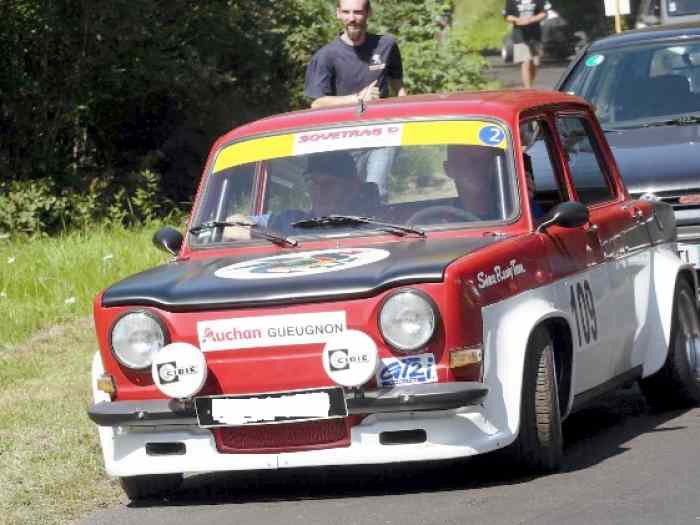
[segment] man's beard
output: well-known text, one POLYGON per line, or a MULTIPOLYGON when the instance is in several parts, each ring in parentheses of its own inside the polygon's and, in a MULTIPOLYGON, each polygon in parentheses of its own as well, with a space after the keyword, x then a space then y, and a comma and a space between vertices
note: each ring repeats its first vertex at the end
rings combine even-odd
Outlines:
POLYGON ((361 40, 366 32, 366 26, 355 24, 347 24, 345 30, 346 28, 346 33, 350 39, 350 40, 355 41, 361 40))

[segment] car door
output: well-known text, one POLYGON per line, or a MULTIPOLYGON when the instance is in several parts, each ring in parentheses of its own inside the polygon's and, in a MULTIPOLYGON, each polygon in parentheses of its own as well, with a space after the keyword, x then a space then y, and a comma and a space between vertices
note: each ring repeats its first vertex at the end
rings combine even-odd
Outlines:
POLYGON ((588 228, 600 253, 599 268, 581 275, 572 286, 571 309, 577 321, 574 343, 577 349, 576 382, 581 391, 589 390, 607 381, 633 371, 637 364, 634 359, 635 340, 640 337, 645 318, 649 292, 649 238, 644 229, 644 212, 627 199, 624 190, 615 177, 613 159, 603 141, 601 132, 587 112, 558 114, 556 118, 557 133, 564 155, 565 168, 570 178, 576 199, 588 207, 590 215, 588 228), (585 310, 592 306, 596 316, 595 327, 590 322, 587 331, 585 310))
MULTIPOLYGON (((601 244, 598 240, 595 229, 588 224, 582 226, 566 228, 553 225, 540 232, 546 257, 552 276, 552 298, 559 309, 569 311, 575 355, 574 368, 574 386, 581 391, 594 387, 607 379, 609 372, 609 358, 608 351, 600 340, 600 302, 605 308, 608 279, 601 244)), ((550 115, 535 119, 522 121, 520 127, 521 140, 523 151, 530 159, 535 180, 535 197, 548 213, 560 202, 574 200, 576 196, 568 176, 564 153, 558 140, 554 116, 550 115)))

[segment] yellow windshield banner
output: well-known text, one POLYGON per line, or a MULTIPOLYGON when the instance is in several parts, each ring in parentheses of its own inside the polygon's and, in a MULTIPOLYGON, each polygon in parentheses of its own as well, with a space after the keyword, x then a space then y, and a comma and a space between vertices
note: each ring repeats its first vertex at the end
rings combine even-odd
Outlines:
POLYGON ((354 126, 286 134, 254 139, 226 146, 219 154, 214 164, 214 173, 233 167, 256 161, 331 151, 376 147, 459 144, 464 145, 481 145, 504 149, 508 147, 506 130, 501 126, 490 122, 467 120, 415 122, 354 126))

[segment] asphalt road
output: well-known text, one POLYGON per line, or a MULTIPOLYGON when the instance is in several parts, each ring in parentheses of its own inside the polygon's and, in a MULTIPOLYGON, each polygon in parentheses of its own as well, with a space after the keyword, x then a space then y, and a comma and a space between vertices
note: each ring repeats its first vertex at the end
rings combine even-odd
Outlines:
POLYGON ((213 474, 187 478, 183 489, 167 500, 157 500, 100 511, 83 521, 83 525, 154 523, 159 525, 252 524, 316 525, 325 524, 360 525, 399 524, 403 525, 530 524, 544 525, 643 524, 655 525, 700 523, 700 455, 698 451, 700 432, 700 409, 659 413, 650 412, 637 389, 620 390, 607 400, 569 418, 565 424, 566 463, 562 473, 540 477, 524 477, 511 469, 501 458, 490 455, 461 461, 422 463, 390 467, 337 468, 321 471, 302 470, 269 472, 261 474, 213 474))
MULTIPOLYGON (((497 79, 502 82, 504 87, 511 88, 521 87, 520 66, 511 64, 504 64, 499 56, 487 56, 490 67, 487 73, 489 77, 497 79)), ((537 73, 534 87, 544 89, 552 89, 554 85, 566 69, 567 63, 559 62, 543 62, 537 73)))

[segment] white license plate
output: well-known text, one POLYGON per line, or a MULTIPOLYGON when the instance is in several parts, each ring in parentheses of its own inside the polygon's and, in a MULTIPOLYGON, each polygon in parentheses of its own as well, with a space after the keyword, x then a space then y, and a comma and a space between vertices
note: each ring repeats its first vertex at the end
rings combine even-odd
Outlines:
POLYGON ((437 382, 437 369, 434 355, 429 353, 399 358, 388 358, 382 359, 382 363, 377 375, 377 382, 379 386, 383 387, 408 384, 432 383, 437 382))
POLYGON ((696 267, 700 267, 700 244, 690 244, 678 243, 677 245, 679 256, 684 263, 692 264, 696 267))
POLYGON ((239 396, 203 397, 194 399, 200 426, 205 427, 228 426, 238 426, 254 424, 267 424, 342 417, 348 415, 343 390, 338 388, 296 392, 239 396))

